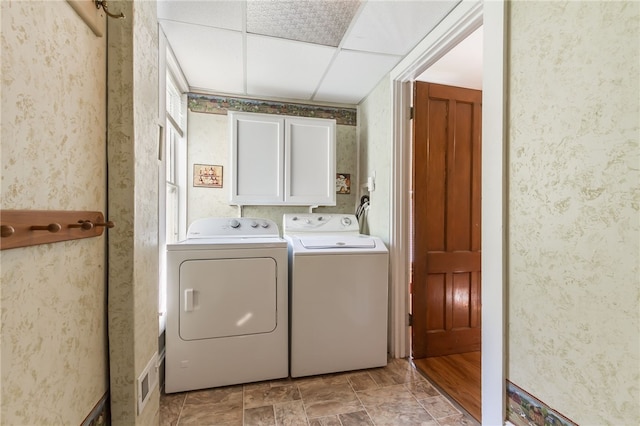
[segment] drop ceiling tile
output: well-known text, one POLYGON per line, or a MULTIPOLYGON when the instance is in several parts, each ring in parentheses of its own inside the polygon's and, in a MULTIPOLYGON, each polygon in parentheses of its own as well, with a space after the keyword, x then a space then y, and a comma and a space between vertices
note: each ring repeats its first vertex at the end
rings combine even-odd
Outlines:
POLYGON ((247 94, 252 95, 260 95, 287 98, 310 99, 336 50, 335 48, 261 36, 247 35, 247 94))
POLYGON ((320 86, 313 100, 324 102, 331 102, 351 104, 357 104, 373 89, 383 76, 387 74, 400 60, 400 56, 385 55, 352 51, 341 51, 337 56, 320 86))
POLYGON ((367 1, 348 34, 342 47, 346 49, 400 55, 404 56, 414 47, 458 4, 460 0, 451 0, 447 1, 367 1))
POLYGON ((257 34, 336 47, 339 45, 361 3, 360 0, 340 0, 326 1, 310 0, 254 1, 249 0, 247 4, 247 32, 257 34))
POLYGON ((225 93, 244 93, 243 75, 242 33, 194 25, 190 25, 169 21, 161 21, 161 25, 191 88, 203 89, 225 93))
POLYGON ((233 0, 218 0, 214 1, 190 0, 158 0, 157 5, 157 14, 159 20, 170 20, 178 22, 186 22, 199 25, 241 31, 243 28, 243 1, 233 0))

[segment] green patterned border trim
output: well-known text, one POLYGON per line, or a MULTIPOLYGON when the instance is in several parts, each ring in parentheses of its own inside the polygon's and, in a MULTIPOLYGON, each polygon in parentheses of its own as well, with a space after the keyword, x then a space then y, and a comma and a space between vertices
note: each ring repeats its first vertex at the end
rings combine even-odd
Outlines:
POLYGON ((190 93, 188 96, 188 108, 193 112, 226 115, 228 110, 235 111, 261 113, 286 115, 304 117, 324 118, 335 119, 337 124, 355 126, 357 122, 356 108, 343 108, 300 104, 240 98, 221 96, 196 94, 190 93))
POLYGON ((514 426, 579 426, 574 422, 516 385, 507 380, 507 418, 514 426))

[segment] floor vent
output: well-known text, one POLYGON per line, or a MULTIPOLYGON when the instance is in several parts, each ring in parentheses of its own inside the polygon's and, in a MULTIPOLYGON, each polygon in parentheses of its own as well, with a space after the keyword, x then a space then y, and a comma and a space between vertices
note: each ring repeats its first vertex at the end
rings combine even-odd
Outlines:
POLYGON ((150 396, 154 389, 158 384, 158 364, 157 366, 158 356, 155 352, 153 356, 149 361, 146 367, 138 378, 137 383, 138 415, 140 415, 149 399, 150 396))

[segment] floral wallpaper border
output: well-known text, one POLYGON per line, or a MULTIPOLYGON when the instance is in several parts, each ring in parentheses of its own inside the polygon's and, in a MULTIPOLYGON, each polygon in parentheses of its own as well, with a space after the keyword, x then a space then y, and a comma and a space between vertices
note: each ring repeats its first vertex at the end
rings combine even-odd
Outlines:
POLYGON ((548 406, 513 383, 507 381, 507 419, 516 426, 578 426, 578 424, 555 411, 548 406))
POLYGON ((357 123, 357 110, 354 108, 344 108, 301 104, 271 101, 202 94, 188 93, 188 108, 193 112, 226 115, 228 110, 246 112, 289 115, 294 116, 336 119, 337 125, 348 125, 355 126, 357 123))

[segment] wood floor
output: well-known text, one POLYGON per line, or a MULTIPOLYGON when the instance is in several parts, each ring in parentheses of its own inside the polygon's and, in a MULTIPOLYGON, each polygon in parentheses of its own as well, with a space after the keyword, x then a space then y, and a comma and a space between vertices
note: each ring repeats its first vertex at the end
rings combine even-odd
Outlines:
POLYGON ((433 382, 458 403, 472 416, 477 420, 481 422, 481 352, 474 352, 413 360, 415 366, 433 382))

